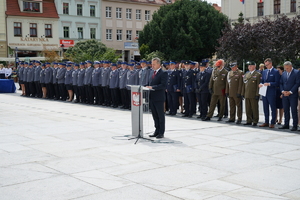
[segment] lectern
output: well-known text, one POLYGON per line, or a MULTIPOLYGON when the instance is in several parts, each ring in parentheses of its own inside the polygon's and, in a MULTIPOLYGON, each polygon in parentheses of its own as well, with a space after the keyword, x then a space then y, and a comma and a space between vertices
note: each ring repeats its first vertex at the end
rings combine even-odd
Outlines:
POLYGON ((131 88, 131 111, 132 131, 132 136, 140 138, 143 138, 143 112, 149 110, 149 95, 150 89, 139 85, 129 85, 131 88))

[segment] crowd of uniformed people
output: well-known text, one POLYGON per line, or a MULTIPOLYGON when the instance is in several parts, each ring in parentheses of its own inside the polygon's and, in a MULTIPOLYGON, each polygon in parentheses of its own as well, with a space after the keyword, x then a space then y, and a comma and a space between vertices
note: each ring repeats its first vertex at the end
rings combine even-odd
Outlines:
MULTIPOLYGON (((259 91, 262 86, 268 87, 266 96, 262 97, 264 107, 265 121, 260 127, 268 127, 273 128, 276 123, 281 124, 282 115, 279 111, 280 121, 277 120, 277 109, 284 110, 285 123, 280 128, 285 129, 289 128, 290 114, 291 109, 293 121, 293 130, 297 129, 298 123, 298 89, 300 85, 300 73, 292 67, 292 63, 286 61, 283 68, 274 69, 271 59, 266 59, 261 69, 256 71, 256 62, 247 61, 248 71, 244 74, 238 67, 237 63, 230 63, 226 68, 224 60, 220 59, 211 67, 208 59, 203 59, 201 63, 185 60, 178 62, 173 61, 163 62, 162 68, 168 72, 168 80, 166 88, 166 95, 165 110, 167 115, 176 115, 178 111, 182 113, 182 117, 192 117, 199 111, 197 118, 207 121, 211 120, 216 107, 218 111, 218 122, 229 115, 228 123, 242 124, 242 101, 245 100, 246 125, 258 126, 259 118, 259 111, 258 107, 260 96, 259 91), (269 120, 269 109, 271 109, 272 121, 269 120)), ((22 96, 42 98, 58 100, 78 103, 111 106, 115 108, 130 109, 131 105, 130 85, 136 85, 149 86, 153 73, 151 66, 151 61, 142 60, 138 62, 133 61, 113 63, 106 61, 87 61, 79 63, 68 62, 60 63, 54 63, 36 61, 18 63, 18 76, 22 91, 22 96)))

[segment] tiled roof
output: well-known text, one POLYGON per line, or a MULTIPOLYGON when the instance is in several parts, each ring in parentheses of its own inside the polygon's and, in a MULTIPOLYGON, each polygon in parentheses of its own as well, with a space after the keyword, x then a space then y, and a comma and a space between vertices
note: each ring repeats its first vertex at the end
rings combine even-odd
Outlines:
MULTIPOLYGON (((6 15, 11 16, 15 16, 34 17, 53 18, 59 18, 55 5, 54 0, 43 0, 43 13, 33 12, 21 12, 18 2, 18 0, 6 0, 7 8, 6 15)), ((42 0, 36 0, 38 2, 42 0)))
MULTIPOLYGON (((163 5, 167 4, 167 0, 103 0, 105 1, 120 2, 136 3, 149 4, 159 5, 163 5)), ((176 0, 172 0, 173 3, 176 0)))

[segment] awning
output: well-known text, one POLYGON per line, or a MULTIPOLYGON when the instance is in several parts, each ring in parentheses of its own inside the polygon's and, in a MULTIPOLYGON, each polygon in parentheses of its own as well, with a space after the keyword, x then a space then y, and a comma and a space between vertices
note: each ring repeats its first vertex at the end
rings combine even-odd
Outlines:
POLYGON ((48 50, 60 51, 61 49, 59 47, 55 46, 8 46, 12 49, 15 49, 17 47, 18 50, 23 51, 44 51, 45 49, 48 50))

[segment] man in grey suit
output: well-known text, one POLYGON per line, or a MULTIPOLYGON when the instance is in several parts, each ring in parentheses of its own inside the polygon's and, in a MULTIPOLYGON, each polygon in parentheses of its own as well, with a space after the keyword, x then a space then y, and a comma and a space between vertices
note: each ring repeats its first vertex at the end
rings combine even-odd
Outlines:
POLYGON ((59 97, 61 97, 61 99, 59 100, 66 101, 67 97, 67 92, 65 86, 65 78, 66 68, 66 64, 64 63, 59 63, 59 68, 57 72, 57 75, 56 75, 59 91, 59 97))
POLYGON ((86 67, 84 80, 84 84, 87 100, 86 104, 93 104, 94 102, 94 98, 92 84, 92 75, 93 71, 92 62, 88 60, 88 61, 84 62, 86 63, 86 67))

